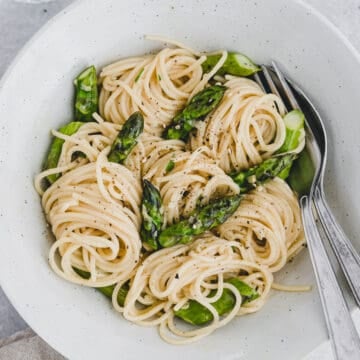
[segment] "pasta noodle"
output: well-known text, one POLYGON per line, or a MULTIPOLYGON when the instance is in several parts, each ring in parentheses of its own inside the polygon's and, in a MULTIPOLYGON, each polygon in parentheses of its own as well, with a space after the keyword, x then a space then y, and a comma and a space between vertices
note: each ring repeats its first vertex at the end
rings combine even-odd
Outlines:
POLYGON ((285 126, 282 117, 284 113, 284 107, 280 98, 273 94, 265 94, 254 81, 244 78, 231 77, 227 76, 227 80, 224 85, 229 89, 220 105, 206 121, 197 123, 197 133, 191 140, 191 149, 196 149, 200 146, 205 145, 210 148, 213 157, 219 160, 219 165, 226 173, 236 170, 245 169, 260 162, 275 153, 281 146, 285 139, 285 126), (276 107, 275 102, 279 108, 279 112, 276 107))
MULTIPOLYGON (((217 328, 226 324, 235 316, 253 312, 259 310, 263 305, 270 290, 272 279, 272 274, 267 268, 242 259, 239 253, 239 243, 224 240, 210 234, 198 239, 192 245, 179 246, 161 250, 149 256, 139 267, 132 281, 130 290, 124 307, 120 309, 128 320, 146 326, 160 325, 160 334, 167 341, 171 343, 184 343, 184 336, 187 342, 191 342, 207 335, 217 328), (188 331, 184 331, 177 327, 174 321, 173 309, 178 309, 190 299, 195 299, 201 304, 210 310, 214 317, 213 322, 205 328, 188 331), (228 277, 238 276, 244 272, 241 278, 249 284, 255 286, 261 294, 259 298, 241 307, 241 297, 236 289, 231 284, 224 282, 228 277), (228 288, 234 294, 236 301, 234 308, 224 319, 220 319, 211 303, 218 299, 224 288, 228 288), (211 298, 207 297, 211 289, 217 289, 216 294, 211 298)), ((112 298, 116 298, 116 290, 112 298)))
MULTIPOLYGON (((196 207, 200 203, 208 203, 211 198, 239 193, 239 189, 229 176, 226 175, 207 154, 208 150, 204 148, 198 148, 195 152, 181 151, 169 152, 167 155, 162 157, 151 166, 147 166, 144 172, 144 177, 150 179, 160 190, 161 196, 163 200, 165 209, 165 220, 167 224, 171 224, 180 220, 181 217, 187 217, 196 207), (165 169, 167 164, 170 160, 174 162, 174 169, 166 173, 165 169)), ((157 152, 162 148, 158 144, 166 143, 169 140, 158 140, 156 147, 149 152, 151 157, 153 152, 157 152)))
POLYGON ((268 266, 272 272, 279 271, 286 263, 290 259, 301 249, 305 241, 303 232, 300 212, 297 199, 287 184, 282 180, 278 178, 265 184, 246 196, 237 210, 228 221, 218 227, 218 234, 223 238, 232 241, 240 241, 242 245, 241 250, 242 257, 247 260, 268 266))
POLYGON ((160 135, 165 126, 169 125, 176 112, 183 107, 194 90, 201 81, 202 75, 201 62, 205 61, 204 57, 199 59, 187 49, 175 48, 176 49, 165 48, 155 55, 122 60, 104 68, 101 73, 102 89, 100 97, 100 113, 107 120, 121 124, 135 111, 141 110, 145 118, 145 131, 154 135, 160 135))
MULTIPOLYGON (((120 60, 103 68, 100 74, 99 114, 93 113, 93 121, 85 123, 71 136, 55 130, 51 133, 62 142, 57 165, 41 172, 35 179, 35 186, 42 198, 42 205, 55 238, 49 252, 49 265, 61 277, 71 282, 91 287, 111 287, 113 307, 128 320, 143 326, 158 326, 161 338, 170 343, 181 344, 196 341, 228 323, 236 316, 258 311, 265 303, 271 290, 304 291, 306 287, 280 285, 273 282, 273 275, 302 249, 305 241, 297 197, 285 181, 278 178, 268 181, 243 196, 239 207, 224 223, 195 237, 191 243, 177 245, 150 253, 141 248, 140 230, 143 219, 141 207, 143 191, 142 182, 145 178, 158 189, 163 205, 163 229, 189 217, 200 206, 208 204, 211 200, 239 194, 240 188, 230 176, 232 172, 250 168, 277 154, 287 136, 284 122, 285 108, 280 98, 273 94, 265 94, 257 84, 248 78, 216 75, 227 59, 228 53, 224 51, 217 52, 218 60, 210 72, 203 74, 202 64, 207 57, 179 44, 166 40, 173 47, 166 47, 157 53, 120 60), (207 87, 210 82, 221 82, 226 88, 225 94, 217 108, 206 117, 197 122, 187 144, 181 140, 161 138, 164 130, 195 94, 207 87), (109 162, 108 156, 126 120, 137 110, 144 116, 144 129, 123 164, 109 162), (188 328, 178 318, 178 311, 188 308, 193 301, 207 311, 209 318, 204 327, 188 328), (216 305, 226 290, 234 303, 226 312, 219 315, 216 305), (234 277, 257 295, 249 302, 231 281, 234 277), (54 174, 58 177, 44 190, 44 181, 54 174), (123 303, 118 302, 124 286, 128 288, 123 303)), ((305 140, 303 135, 294 153, 302 150, 305 140)), ((155 35, 149 39, 159 40, 155 35)))
POLYGON ((139 210, 141 191, 140 184, 132 173, 124 166, 107 162, 104 153, 100 153, 96 162, 81 166, 65 174, 52 186, 45 191, 42 198, 42 204, 57 241, 51 247, 49 257, 50 265, 57 274, 66 279, 79 284, 97 287, 109 285, 127 278, 140 259, 141 240, 138 233, 141 219, 139 210), (90 272, 90 280, 85 280, 75 273, 73 267, 90 272), (62 257, 59 265, 56 260, 57 250, 62 257))

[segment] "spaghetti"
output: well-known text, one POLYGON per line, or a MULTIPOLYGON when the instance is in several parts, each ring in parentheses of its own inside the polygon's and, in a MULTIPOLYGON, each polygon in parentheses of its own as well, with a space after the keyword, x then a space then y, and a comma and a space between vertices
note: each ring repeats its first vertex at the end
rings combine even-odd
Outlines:
MULTIPOLYGON (((202 65, 207 57, 185 47, 177 46, 165 48, 155 54, 124 59, 103 68, 100 74, 99 114, 93 114, 94 121, 83 124, 75 134, 67 135, 53 130, 53 135, 63 141, 57 167, 45 170, 35 178, 35 187, 42 197, 42 205, 56 240, 49 251, 50 266, 61 277, 71 282, 91 287, 113 286, 112 298, 113 306, 129 321, 145 326, 159 326, 160 336, 170 343, 177 344, 196 341, 229 322, 236 316, 258 311, 267 300, 271 287, 283 290, 293 290, 282 285, 273 283, 273 274, 283 268, 303 247, 304 237, 297 198, 286 182, 278 178, 269 181, 246 194, 234 214, 221 225, 196 237, 192 243, 179 245, 149 253, 143 250, 140 237, 142 188, 141 181, 146 179, 159 189, 163 205, 164 227, 170 226, 191 215, 198 206, 209 204, 212 199, 239 194, 240 189, 229 174, 251 167, 277 154, 286 137, 286 129, 283 119, 286 108, 275 94, 265 94, 255 82, 247 78, 227 75, 213 77, 225 63, 228 53, 224 51, 218 53, 218 61, 210 72, 203 74, 202 65), (198 121, 188 143, 175 139, 162 139, 163 131, 194 95, 209 85, 214 78, 228 88, 218 107, 204 119, 198 121), (107 156, 127 117, 139 110, 144 115, 144 130, 124 164, 109 162, 107 156), (207 311, 210 320, 202 327, 194 329, 184 328, 177 318, 178 310, 188 308, 193 301, 207 311), (237 278, 247 287, 256 292, 256 298, 246 303, 245 298, 228 279, 237 278), (226 289, 234 303, 229 311, 220 315, 216 304, 226 289), (42 181, 52 174, 61 174, 59 178, 44 190, 42 181), (122 304, 118 299, 125 284, 129 289, 122 304), (85 278, 78 271, 88 274, 85 278)), ((305 142, 303 137, 295 152, 300 152, 305 142)))

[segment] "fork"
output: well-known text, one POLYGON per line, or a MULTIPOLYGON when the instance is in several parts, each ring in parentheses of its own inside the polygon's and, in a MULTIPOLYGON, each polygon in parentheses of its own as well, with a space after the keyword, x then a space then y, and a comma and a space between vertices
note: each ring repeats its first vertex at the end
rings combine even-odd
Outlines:
POLYGON ((296 182, 289 184, 299 193, 301 210, 305 233, 318 287, 326 322, 335 358, 341 360, 360 360, 360 339, 353 322, 351 315, 319 234, 312 210, 312 205, 314 201, 321 222, 343 269, 357 300, 360 300, 359 282, 352 278, 352 270, 357 277, 360 270, 356 252, 337 224, 324 198, 323 181, 327 150, 326 133, 320 116, 303 91, 284 77, 276 63, 272 61, 272 68, 262 65, 262 78, 258 73, 254 77, 261 88, 266 92, 271 92, 279 96, 287 106, 288 110, 299 109, 304 113, 306 120, 306 147, 293 171, 304 172, 311 172, 310 180, 306 186, 301 188, 296 188, 296 182))
MULTIPOLYGON (((312 117, 314 121, 308 124, 312 131, 316 143, 319 149, 321 157, 321 163, 318 177, 314 191, 314 203, 321 223, 329 240, 331 246, 344 273, 358 306, 360 306, 360 257, 334 217, 325 199, 323 182, 324 182, 325 167, 327 158, 327 138, 324 124, 319 114, 309 99, 299 87, 292 83, 293 87, 303 100, 305 108, 307 107, 308 112, 312 112, 312 117)), ((293 108, 299 106, 286 81, 279 69, 277 65, 273 62, 273 67, 279 79, 282 83, 293 108)))

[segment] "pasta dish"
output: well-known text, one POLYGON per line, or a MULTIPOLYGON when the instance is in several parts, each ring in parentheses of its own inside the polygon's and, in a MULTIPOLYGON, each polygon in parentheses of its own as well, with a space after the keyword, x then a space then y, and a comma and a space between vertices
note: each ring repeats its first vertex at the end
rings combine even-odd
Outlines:
POLYGON ((41 173, 35 178, 35 186, 41 197, 42 205, 55 239, 49 251, 49 263, 54 272, 62 278, 76 284, 96 288, 111 299, 114 309, 129 321, 144 326, 157 326, 161 337, 169 343, 180 344, 196 341, 240 316, 258 311, 264 306, 272 289, 291 291, 307 290, 300 286, 289 287, 274 283, 272 275, 282 269, 305 245, 304 235, 297 196, 286 182, 294 162, 305 145, 304 116, 298 109, 287 113, 281 99, 276 95, 264 91, 253 78, 260 68, 243 54, 225 51, 208 54, 200 53, 176 42, 168 42, 167 46, 155 53, 123 59, 106 66, 98 72, 94 66, 87 67, 75 79, 74 118, 59 129, 52 131, 53 139, 41 173))

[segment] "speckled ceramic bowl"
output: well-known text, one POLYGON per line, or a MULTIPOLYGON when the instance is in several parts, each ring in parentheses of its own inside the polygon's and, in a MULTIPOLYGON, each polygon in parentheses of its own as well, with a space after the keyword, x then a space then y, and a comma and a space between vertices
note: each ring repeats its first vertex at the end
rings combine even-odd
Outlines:
MULTIPOLYGON (((71 119, 72 79, 85 65, 94 63, 99 67, 118 58, 144 53, 162 45, 144 40, 144 34, 162 34, 203 50, 224 48, 244 52, 260 63, 275 59, 281 63, 288 74, 306 90, 324 117, 329 136, 329 159, 326 187, 330 203, 349 236, 355 240, 360 231, 358 217, 360 205, 360 175, 359 156, 360 152, 359 91, 360 68, 359 57, 346 40, 320 15, 300 1, 279 0, 183 1, 156 0, 152 1, 128 0, 86 0, 77 2, 45 26, 23 50, 3 79, 0 90, 0 165, 1 169, 0 204, 1 237, 0 266, 1 284, 12 302, 27 322, 52 346, 70 359, 279 359, 300 359, 328 339, 316 288, 310 293, 291 293, 273 292, 266 306, 258 313, 240 318, 197 343, 181 347, 171 346, 163 342, 153 328, 143 328, 129 323, 113 310, 108 300, 93 290, 69 284, 53 274, 48 265, 47 258, 50 242, 39 199, 33 187, 33 177, 38 172, 49 141, 49 130, 71 119)), ((315 283, 308 255, 305 251, 277 277, 285 283, 315 283)))

